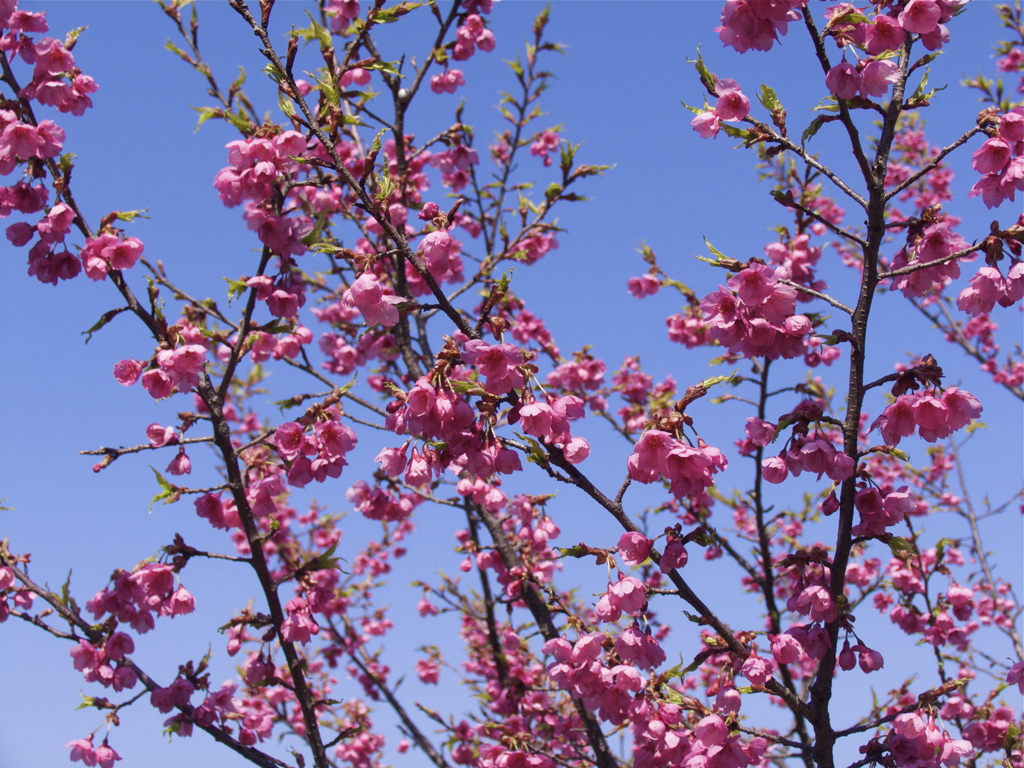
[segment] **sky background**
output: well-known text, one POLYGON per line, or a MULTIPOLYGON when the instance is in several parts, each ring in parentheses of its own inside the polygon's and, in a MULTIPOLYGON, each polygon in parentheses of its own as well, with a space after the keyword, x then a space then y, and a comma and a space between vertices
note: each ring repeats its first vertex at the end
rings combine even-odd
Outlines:
MULTIPOLYGON (((699 43, 713 73, 738 80, 751 97, 763 81, 775 88, 788 111, 791 134, 802 130, 822 92, 821 75, 808 67, 808 43, 796 27, 771 54, 737 55, 716 39, 721 2, 589 2, 553 2, 549 38, 566 44, 566 57, 551 55, 545 65, 558 76, 542 101, 548 125, 562 124, 564 138, 583 144, 578 161, 616 167, 581 189, 594 200, 566 206, 559 211, 560 247, 535 268, 516 270, 512 287, 551 328, 564 355, 589 343, 614 371, 625 355, 638 353, 656 381, 673 374, 681 388, 721 371, 706 368, 712 353, 686 351, 666 340, 664 318, 679 309, 669 291, 639 303, 626 294, 625 280, 645 270, 636 249, 645 241, 658 253, 662 267, 703 295, 725 278, 697 260, 705 236, 727 255, 749 259, 775 238, 768 229, 787 218, 756 179, 753 153, 731 150, 731 139, 700 140, 679 100, 699 105, 704 93, 690 64, 699 43)), ((146 510, 156 489, 148 463, 163 469, 172 454, 123 458, 97 476, 81 449, 142 443, 147 423, 172 423, 176 411, 192 407, 181 397, 157 404, 139 387, 124 389, 110 376, 114 363, 125 357, 146 358, 152 349, 141 325, 122 315, 85 345, 81 333, 118 302, 112 286, 81 278, 54 288, 25 276, 25 252, 0 242, 1 348, 7 365, 0 381, 0 496, 13 511, 0 512, 0 532, 17 552, 32 552, 34 576, 56 587, 71 570, 73 590, 82 604, 105 585, 113 568, 129 568, 182 532, 193 546, 224 549, 226 540, 195 517, 190 503, 146 510)), ((156 5, 142 1, 23 3, 28 10, 47 10, 53 36, 88 25, 74 52, 77 64, 100 84, 93 109, 80 118, 56 117, 68 135, 64 150, 77 153, 74 190, 94 226, 107 211, 148 208, 151 218, 126 226, 192 295, 225 298, 224 276, 251 274, 257 245, 238 213, 220 205, 211 179, 226 162, 225 144, 238 136, 214 121, 195 133, 196 107, 209 103, 202 79, 162 46, 176 31, 156 5)), ((11 620, 0 629, 5 693, 0 702, 0 768, 47 768, 67 762, 66 742, 86 736, 100 721, 95 710, 75 711, 81 691, 96 693, 72 667, 67 644, 11 620)), ((933 353, 948 375, 981 398, 987 429, 977 432, 965 458, 973 497, 1000 503, 1021 487, 1021 404, 977 373, 977 365, 944 342, 900 297, 878 301, 868 363, 871 377, 883 376, 909 357, 933 353)), ((195 615, 162 622, 139 642, 136 659, 159 680, 170 682, 179 662, 202 656, 212 641, 216 681, 233 675, 216 628, 249 600, 253 587, 221 566, 194 560, 182 576, 200 606, 195 615)), ((455 96, 420 93, 410 116, 413 132, 426 137, 450 125, 459 99, 467 100, 465 119, 483 140, 502 125, 492 106, 514 84, 504 60, 519 56, 533 18, 544 6, 531 0, 504 0, 490 16, 498 47, 463 64, 468 84, 455 96)), ((998 29, 992 2, 974 2, 965 19, 950 26, 954 42, 931 67, 931 83, 948 84, 928 116, 931 143, 946 145, 975 122, 976 96, 957 86, 962 77, 993 68, 989 49, 998 29)), ((388 642, 411 637, 419 644, 444 635, 445 618, 426 624, 412 611, 420 592, 405 587, 412 579, 458 568, 448 511, 430 508, 419 516, 410 559, 396 568, 388 598, 397 628, 388 642), (414 569, 417 550, 428 567, 414 569)), ((144 703, 126 712, 111 741, 128 766, 239 765, 243 762, 202 734, 170 744, 160 733, 164 717, 144 703)), ((239 63, 250 73, 247 89, 262 111, 276 105, 253 37, 224 2, 200 2, 201 44, 222 85, 235 78, 239 63)), ((581 498, 562 488, 557 512, 564 546, 581 540, 612 547, 620 533, 581 498)), ((967 163, 977 139, 955 157, 955 207, 968 240, 983 235, 994 217, 1009 223, 1014 203, 994 213, 963 197, 975 178, 967 163)), ((987 522, 985 530, 1000 571, 1021 590, 1021 517, 1012 513, 987 522)), ((396 59, 403 50, 422 59, 434 23, 424 11, 380 32, 384 58, 396 59)), ((598 424, 579 428, 596 446, 584 469, 618 488, 630 446, 607 441, 598 424)), ((747 415, 737 405, 693 409, 702 435, 726 448, 747 415)), ((415 682, 410 650, 396 647, 392 670, 407 662, 406 694, 440 709, 460 693, 450 672, 439 690, 415 682)), ((340 481, 322 488, 319 499, 343 512, 348 484, 371 473, 379 443, 364 444, 340 481)), ((927 656, 890 627, 874 629, 890 670, 912 669, 927 656)), ((717 564, 691 561, 689 576, 699 588, 723 590, 740 622, 744 608, 717 564)), ((858 672, 843 679, 850 702, 863 702, 869 683, 886 690, 898 680, 887 672, 869 680, 858 672)), ((280 42, 291 21, 302 24, 304 3, 278 1, 271 26, 280 42)), ((811 141, 831 165, 847 169, 851 161, 825 128, 811 141)), ((342 551, 350 557, 372 532, 364 520, 348 518, 342 551)), ((216 476, 210 459, 194 449, 191 486, 210 485, 216 476)), ((824 271, 837 296, 849 300, 856 285, 834 264, 824 271)), ((1020 341, 1020 313, 997 309, 1004 342, 1020 341)), ((552 174, 530 157, 521 164, 543 190, 552 174)), ((721 487, 744 483, 748 466, 736 461, 721 487)), ((693 655, 694 639, 680 632, 670 652, 693 655)), ((293 381, 275 372, 274 392, 288 392, 293 381)), ((340 698, 360 693, 342 674, 340 698)), ((654 496, 630 492, 634 512, 654 496)), ((923 444, 908 442, 915 459, 923 459, 923 444)), ((831 376, 845 377, 845 354, 831 376)), ((139 291, 141 271, 128 277, 139 291)), ((420 765, 411 754, 397 764, 420 765)))

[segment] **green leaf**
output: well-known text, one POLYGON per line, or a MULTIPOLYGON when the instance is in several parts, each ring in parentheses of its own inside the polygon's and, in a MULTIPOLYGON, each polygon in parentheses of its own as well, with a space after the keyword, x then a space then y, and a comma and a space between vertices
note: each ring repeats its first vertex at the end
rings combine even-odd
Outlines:
POLYGON ((1009 754, 1014 750, 1019 748, 1018 743, 1018 738, 1021 732, 1020 728, 1016 724, 1012 722, 1008 724, 1006 733, 1004 739, 1004 745, 1005 751, 1009 754))
POLYGON ((909 552, 913 553, 917 551, 915 545, 910 541, 902 537, 894 536, 890 536, 886 542, 895 556, 902 552, 909 552))
POLYGON ((98 331, 111 321, 115 317, 122 312, 128 310, 128 307, 122 307, 117 309, 111 310, 103 314, 100 318, 92 327, 87 330, 82 332, 82 335, 87 335, 85 342, 87 345, 91 339, 93 334, 98 331))
POLYGON ((745 142, 756 140, 754 132, 749 129, 743 129, 732 125, 728 123, 722 122, 720 126, 723 132, 732 138, 736 138, 744 140, 745 142))
POLYGON ((380 71, 392 75, 405 78, 399 71, 396 63, 383 61, 378 60, 370 64, 364 65, 363 69, 380 71))
POLYGON ((88 27, 84 26, 73 29, 67 32, 64 43, 64 48, 70 52, 74 47, 79 37, 88 27))
POLYGON ((317 216, 313 229, 305 236, 300 239, 302 243, 308 247, 319 241, 327 220, 326 214, 321 214, 317 216))
POLYGON ((925 89, 927 88, 929 71, 926 67, 921 80, 910 99, 907 100, 907 105, 912 107, 923 106, 927 106, 934 94, 948 87, 944 85, 926 92, 925 89))
POLYGON ((368 20, 376 24, 385 23, 392 23, 425 3, 419 3, 402 2, 397 5, 390 8, 371 10, 368 15, 368 20))
POLYGON ((464 395, 484 395, 485 391, 479 383, 467 381, 451 380, 449 383, 451 387, 456 393, 464 395))
POLYGON ((801 147, 812 137, 813 137, 824 124, 830 122, 837 120, 838 116, 821 115, 815 118, 803 132, 801 136, 801 147))
POLYGON ((242 111, 238 113, 231 111, 227 111, 224 115, 225 119, 234 127, 242 132, 247 134, 252 131, 253 126, 247 114, 242 111))
POLYGON ((63 175, 67 175, 74 166, 73 161, 77 156, 75 153, 65 153, 60 156, 58 165, 63 175))
POLYGON ((152 218, 143 214, 149 209, 140 209, 142 210, 120 211, 115 212, 116 218, 121 221, 131 222, 136 218, 142 218, 147 219, 152 218))
POLYGON ((730 374, 711 377, 701 381, 700 386, 706 389, 721 383, 731 382, 736 378, 738 371, 734 371, 730 374))
POLYGON ((282 91, 278 91, 278 100, 279 108, 286 117, 292 117, 297 113, 291 99, 282 91))
POLYGON ((170 483, 154 468, 150 466, 154 474, 161 489, 161 492, 153 497, 149 504, 149 512, 152 513, 154 504, 158 502, 165 505, 177 501, 180 497, 180 489, 170 483))
POLYGON ((340 246, 338 246, 328 241, 323 241, 311 244, 308 248, 312 251, 320 253, 338 253, 346 249, 340 246))
POLYGON ((283 75, 274 63, 268 63, 262 70, 274 83, 280 85, 283 75))
POLYGON ((195 63, 191 56, 170 41, 165 43, 164 48, 177 55, 190 65, 194 66, 195 63))
MULTIPOLYGON (((935 60, 939 56, 944 52, 940 50, 924 55, 919 59, 909 68, 909 72, 912 72, 921 66, 925 66, 935 60)), ((896 52, 892 52, 892 56, 896 56, 896 52)))
POLYGON ((680 103, 684 108, 692 112, 693 114, 698 115, 702 114, 705 112, 709 111, 709 107, 705 101, 704 107, 700 108, 694 107, 687 104, 681 100, 680 103))
POLYGON ((329 73, 325 73, 323 77, 317 79, 318 86, 322 93, 326 102, 330 105, 338 105, 340 102, 340 94, 336 85, 329 73))
POLYGON ((516 270, 514 268, 510 268, 505 271, 497 284, 497 290, 503 293, 507 292, 512 277, 512 273, 516 270))
POLYGON ((297 31, 307 42, 316 38, 322 52, 332 48, 331 36, 328 30, 315 19, 307 9, 306 14, 310 21, 311 27, 297 31))
POLYGON ((308 572, 322 570, 331 570, 338 569, 338 562, 340 558, 334 557, 334 554, 337 548, 338 542, 334 542, 329 549, 312 560, 299 567, 300 571, 308 572))
POLYGON ((836 95, 832 95, 822 98, 816 107, 814 107, 812 111, 825 111, 838 113, 840 111, 836 95))
POLYGON ((769 86, 762 84, 758 96, 759 102, 767 109, 772 112, 782 109, 782 105, 777 96, 776 92, 769 86))
POLYGON ((558 554, 558 558, 570 557, 578 559, 586 556, 588 552, 584 546, 580 545, 574 545, 576 546, 561 548, 563 547, 554 547, 554 549, 558 554))
POLYGON ((197 133, 205 122, 214 117, 223 117, 223 112, 219 108, 207 107, 202 108, 194 107, 200 114, 195 130, 197 133))
POLYGON ((513 72, 517 77, 521 77, 524 72, 523 67, 518 59, 514 61, 506 60, 504 61, 509 65, 513 72))
POLYGON ((381 140, 382 136, 386 133, 387 128, 381 128, 378 132, 373 140, 371 144, 370 151, 373 152, 377 152, 382 148, 381 140))
POLYGON ((523 435, 519 433, 515 433, 518 438, 527 443, 530 447, 530 451, 527 455, 527 460, 532 463, 542 464, 548 460, 548 454, 540 442, 531 437, 523 435))
POLYGON ((705 237, 704 240, 706 246, 713 256, 715 256, 715 260, 711 261, 706 259, 701 259, 717 265, 737 263, 735 259, 727 256, 714 247, 712 243, 705 237))
POLYGON ((72 573, 70 569, 68 575, 61 587, 61 602, 66 607, 71 607, 74 602, 70 595, 70 585, 72 573))
POLYGON ((389 164, 386 160, 382 165, 381 171, 376 177, 377 184, 378 188, 375 194, 375 198, 380 201, 384 201, 389 199, 396 186, 390 177, 389 164))
POLYGON ((694 64, 702 82, 709 92, 714 92, 715 86, 717 82, 717 77, 709 71, 704 62, 700 50, 699 44, 697 50, 698 55, 696 60, 691 60, 687 59, 686 62, 694 64))
POLYGON ((526 208, 536 215, 540 214, 539 213, 539 208, 531 201, 527 197, 520 193, 519 196, 519 206, 526 208))
POLYGON ((229 285, 228 296, 229 304, 236 298, 244 293, 248 288, 247 282, 244 280, 233 280, 224 276, 223 278, 229 285))
POLYGON ((342 115, 341 120, 342 124, 347 125, 354 125, 364 127, 370 127, 369 125, 360 120, 360 118, 354 115, 342 115))

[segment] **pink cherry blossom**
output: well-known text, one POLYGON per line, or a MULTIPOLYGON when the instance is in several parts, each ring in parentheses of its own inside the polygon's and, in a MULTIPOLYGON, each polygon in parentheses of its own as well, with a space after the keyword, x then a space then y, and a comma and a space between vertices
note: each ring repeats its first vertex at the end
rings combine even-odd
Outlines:
POLYGON ((628 532, 620 538, 617 546, 620 553, 626 563, 635 566, 639 565, 648 559, 653 542, 641 533, 637 532, 628 532))
POLYGON ((742 94, 739 84, 733 80, 722 78, 716 84, 715 90, 719 98, 714 109, 720 120, 733 121, 740 121, 749 114, 750 108, 749 98, 742 94))

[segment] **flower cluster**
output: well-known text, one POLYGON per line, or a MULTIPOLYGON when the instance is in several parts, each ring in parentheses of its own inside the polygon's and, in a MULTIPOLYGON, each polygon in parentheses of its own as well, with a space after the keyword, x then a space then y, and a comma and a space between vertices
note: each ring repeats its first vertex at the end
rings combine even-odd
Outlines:
POLYGON ((457 88, 465 84, 465 80, 463 72, 457 69, 447 69, 439 74, 432 76, 430 80, 430 87, 433 92, 438 94, 445 93, 454 94, 457 88))
POLYGON ((545 443, 556 445, 561 449, 567 460, 574 464, 578 463, 589 455, 589 444, 583 437, 572 437, 569 422, 584 417, 585 413, 583 400, 577 396, 571 395, 555 398, 549 395, 544 402, 532 400, 521 405, 518 410, 519 419, 524 432, 540 439, 545 443))
POLYGON ((856 66, 844 61, 830 69, 826 75, 825 83, 828 90, 840 99, 853 99, 858 93, 864 98, 875 96, 884 96, 899 74, 897 65, 889 59, 862 61, 856 66))
POLYGON ((474 13, 466 16, 462 24, 457 31, 456 39, 452 48, 452 58, 459 62, 470 58, 475 52, 477 48, 482 51, 487 52, 492 51, 496 44, 493 32, 486 28, 481 17, 474 13))
POLYGON ((786 34, 789 22, 798 21, 800 17, 799 10, 806 5, 807 0, 780 0, 776 2, 762 2, 758 0, 727 0, 721 15, 721 25, 714 30, 724 44, 733 48, 741 54, 751 49, 769 51, 779 36, 786 34))
POLYGON ((879 429, 885 444, 895 446, 904 437, 912 435, 916 430, 922 439, 932 442, 948 437, 953 432, 965 427, 983 411, 979 401, 968 392, 955 386, 946 388, 940 395, 936 390, 924 390, 899 395, 894 402, 887 406, 871 426, 871 430, 879 429))
POLYGON ((671 492, 677 498, 700 495, 714 483, 713 476, 727 466, 728 462, 725 456, 717 449, 707 445, 700 439, 696 448, 664 431, 652 429, 645 432, 635 446, 627 462, 628 473, 632 479, 644 483, 652 483, 661 477, 669 482, 671 492))
POLYGON ((385 327, 394 326, 398 321, 399 317, 396 305, 401 304, 403 299, 393 294, 386 294, 383 286, 375 275, 371 272, 365 272, 346 290, 341 301, 347 306, 356 308, 364 317, 367 325, 374 325, 379 324, 385 327))
POLYGON ((721 128, 721 121, 741 121, 749 114, 750 108, 749 100, 742 92, 739 84, 734 80, 722 78, 715 83, 715 92, 719 97, 714 108, 700 113, 691 121, 691 126, 703 138, 713 138, 717 136, 721 128))
POLYGON ((323 482, 329 477, 338 478, 347 463, 345 456, 356 446, 357 437, 353 429, 339 422, 337 409, 327 409, 328 418, 316 422, 310 434, 306 434, 306 427, 296 422, 290 422, 280 425, 274 433, 273 441, 279 455, 288 463, 287 476, 289 484, 296 487, 305 487, 310 481, 323 482))
POLYGON ((149 563, 130 573, 120 571, 115 577, 112 585, 99 592, 88 602, 87 607, 97 620, 110 613, 119 623, 130 625, 136 632, 145 633, 155 626, 154 613, 159 616, 173 616, 191 613, 195 607, 195 601, 190 592, 181 585, 175 586, 175 571, 172 565, 160 563, 149 563))
POLYGON ((812 330, 812 324, 806 316, 794 314, 797 290, 781 282, 778 270, 755 262, 728 279, 728 288, 719 285, 720 290, 709 294, 700 303, 711 338, 719 342, 731 352, 739 352, 749 357, 792 358, 804 353, 806 341, 812 330))
POLYGON ((980 195, 987 208, 996 207, 1006 200, 1014 201, 1016 191, 1024 191, 1024 106, 1019 106, 1000 116, 995 135, 987 139, 980 148, 973 153, 972 166, 984 176, 975 183, 968 195, 970 197, 980 195))

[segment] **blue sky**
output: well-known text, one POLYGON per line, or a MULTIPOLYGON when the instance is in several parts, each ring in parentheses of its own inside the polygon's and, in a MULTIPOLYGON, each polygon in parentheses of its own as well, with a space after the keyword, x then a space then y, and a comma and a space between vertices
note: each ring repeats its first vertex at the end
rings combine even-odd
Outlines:
MULTIPOLYGON (((583 143, 579 160, 616 166, 582 190, 594 200, 562 208, 560 246, 537 268, 516 270, 512 286, 551 327, 564 354, 587 343, 614 368, 626 354, 639 354, 656 380, 672 373, 682 387, 706 377, 709 354, 689 353, 665 339, 664 318, 678 309, 667 291, 640 303, 626 295, 625 280, 644 271, 637 249, 645 241, 657 252, 664 268, 704 294, 724 278, 692 257, 704 251, 703 236, 736 259, 759 255, 782 211, 756 182, 752 153, 731 150, 731 139, 700 140, 679 102, 700 103, 703 93, 690 64, 698 44, 715 74, 736 79, 751 96, 763 81, 775 87, 793 126, 805 125, 821 93, 820 75, 808 77, 806 42, 795 28, 772 55, 734 55, 715 39, 720 2, 585 1, 553 3, 549 36, 566 44, 566 57, 552 55, 546 64, 558 77, 542 101, 550 125, 562 124, 566 139, 583 143)), ((128 567, 154 553, 180 529, 195 546, 224 547, 223 539, 197 522, 188 503, 145 511, 155 489, 146 458, 126 457, 96 476, 81 449, 142 442, 147 423, 170 423, 184 402, 154 403, 140 387, 125 391, 109 374, 117 359, 150 354, 143 328, 121 316, 85 346, 80 333, 118 303, 111 286, 80 279, 53 289, 25 276, 24 253, 5 246, 0 268, 0 304, 6 309, 0 339, 9 374, 0 378, 0 496, 13 511, 0 513, 0 532, 17 552, 33 552, 33 574, 55 585, 73 570, 73 588, 82 603, 103 586, 113 567, 128 567)), ((225 143, 236 138, 225 126, 209 122, 196 134, 194 106, 207 104, 203 80, 162 47, 174 28, 153 3, 79 0, 23 5, 49 14, 52 35, 88 24, 75 52, 77 63, 100 84, 93 109, 80 119, 59 119, 68 134, 65 149, 77 154, 74 190, 94 223, 109 210, 147 208, 151 217, 127 228, 194 295, 225 297, 222 275, 250 274, 255 242, 237 213, 220 206, 211 179, 226 162, 225 143)), ((0 768, 47 768, 67 761, 66 742, 86 735, 99 722, 95 711, 74 712, 86 687, 67 656, 67 644, 10 622, 0 629, 0 658, 9 660, 0 717, 0 768)), ((881 300, 868 366, 880 377, 911 355, 935 354, 949 376, 983 399, 987 428, 974 437, 967 459, 972 493, 999 503, 1021 486, 1020 403, 979 376, 974 363, 946 345, 898 296, 881 300)), ((503 60, 519 55, 532 19, 544 6, 531 0, 504 0, 490 18, 499 48, 465 63, 468 84, 456 97, 423 93, 410 118, 421 137, 450 125, 457 98, 467 99, 465 119, 485 138, 501 123, 491 108, 513 83, 503 60)), ((169 681, 178 661, 201 656, 212 641, 221 680, 232 674, 213 629, 244 604, 252 591, 217 567, 194 562, 184 576, 201 606, 196 615, 171 622, 140 644, 139 662, 169 681)), ((931 83, 948 84, 929 116, 932 143, 946 145, 975 121, 976 97, 957 86, 962 77, 991 66, 989 45, 997 28, 991 2, 976 2, 963 22, 952 25, 953 44, 932 66, 931 83)), ((241 764, 203 735, 169 745, 158 727, 163 718, 145 704, 126 714, 112 741, 128 765, 241 764)), ((233 79, 240 63, 247 69, 258 106, 270 110, 276 102, 262 76, 256 41, 225 3, 201 2, 203 49, 222 83, 233 79)), ((390 599, 400 629, 419 637, 435 630, 409 614, 419 592, 402 587, 413 578, 456 567, 450 523, 440 514, 421 522, 421 539, 411 544, 439 554, 422 575, 409 563, 396 573, 390 599)), ((564 544, 592 536, 611 547, 619 534, 582 502, 564 493, 564 544)), ((968 240, 986 233, 994 212, 962 197, 974 179, 964 151, 955 162, 956 209, 968 240)), ((987 526, 1000 568, 1020 585, 1021 517, 1011 514, 987 526)), ((382 37, 385 58, 421 51, 425 29, 411 18, 382 37)), ((726 408, 699 410, 701 431, 729 440, 739 414, 726 408)), ((617 444, 585 467, 618 483, 629 446, 617 444)), ((380 447, 364 446, 366 456, 320 498, 343 510, 343 493, 380 447)), ((280 36, 290 18, 301 24, 303 3, 279 1, 273 17, 280 36)), ((829 161, 844 167, 847 156, 824 129, 813 141, 829 161)), ((1020 340, 1020 313, 1005 310, 998 316, 1006 341, 1020 340)), ((193 485, 216 477, 211 462, 195 451, 193 485)), ((354 519, 345 540, 355 546, 367 529, 354 519)), ((409 692, 428 701, 438 694, 413 683, 409 692)), ((842 270, 829 268, 830 283, 840 285, 842 270)), ((528 171, 548 183, 538 163, 528 171)), ((587 426, 597 447, 601 429, 587 426)), ((171 455, 151 459, 161 470, 171 455)), ((1013 203, 997 213, 1008 222, 1013 203)))

